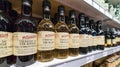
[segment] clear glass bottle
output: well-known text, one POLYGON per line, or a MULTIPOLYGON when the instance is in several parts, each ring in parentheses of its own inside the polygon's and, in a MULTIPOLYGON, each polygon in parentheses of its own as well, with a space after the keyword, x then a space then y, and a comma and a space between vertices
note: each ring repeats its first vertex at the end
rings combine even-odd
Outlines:
POLYGON ((17 20, 15 24, 16 28, 15 26, 15 32, 13 34, 13 51, 14 55, 16 58, 16 64, 14 65, 19 66, 20 66, 24 67, 32 64, 36 61, 37 45, 37 34, 35 33, 36 29, 36 26, 34 22, 33 23, 31 18, 32 16, 32 0, 22 0, 22 4, 21 7, 22 5, 21 15, 17 20))
POLYGON ((65 17, 64 12, 65 14, 65 10, 64 6, 59 6, 58 8, 59 20, 55 26, 56 34, 56 58, 63 59, 67 58, 69 54, 68 52, 69 50, 69 30, 65 22, 65 17))
POLYGON ((37 57, 39 57, 37 59, 42 62, 45 62, 53 60, 53 55, 54 51, 53 53, 55 46, 55 31, 54 26, 50 19, 50 11, 51 5, 49 1, 48 0, 44 0, 43 3, 43 18, 39 24, 37 29, 38 33, 38 53, 37 57))
POLYGON ((100 50, 104 50, 104 43, 105 39, 104 41, 105 36, 104 38, 104 33, 102 29, 102 21, 98 20, 96 23, 96 29, 98 42, 97 45, 97 49, 100 50))
POLYGON ((71 10, 69 13, 70 21, 69 22, 69 26, 68 24, 70 37, 69 39, 70 41, 69 54, 71 56, 77 56, 79 53, 79 29, 76 25, 76 21, 77 23, 76 18, 76 14, 74 10, 71 10))
POLYGON ((80 13, 78 17, 79 21, 79 27, 78 25, 79 29, 80 41, 79 39, 80 45, 78 46, 80 46, 79 50, 80 54, 87 54, 88 52, 88 43, 85 41, 88 41, 88 36, 86 28, 85 18, 85 14, 84 13, 80 13))

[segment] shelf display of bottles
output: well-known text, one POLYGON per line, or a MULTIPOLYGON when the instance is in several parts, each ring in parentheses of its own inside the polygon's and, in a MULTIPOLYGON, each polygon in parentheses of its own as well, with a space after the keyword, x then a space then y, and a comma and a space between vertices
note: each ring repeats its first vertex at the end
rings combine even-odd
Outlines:
POLYGON ((0 23, 1 21, 0 28, 0 32, 1 44, 3 44, 4 45, 0 45, 0 55, 0 67, 11 66, 9 65, 15 64, 15 66, 27 66, 32 64, 36 62, 36 61, 43 62, 49 62, 53 60, 55 59, 53 58, 60 59, 66 59, 70 56, 71 57, 76 57, 80 54, 83 55, 81 54, 85 55, 95 51, 103 50, 107 47, 111 47, 118 46, 120 45, 120 29, 116 30, 116 28, 110 28, 108 27, 106 31, 103 31, 102 26, 102 20, 94 21, 97 19, 90 17, 82 12, 78 14, 78 18, 77 15, 75 14, 77 14, 75 10, 70 10, 69 12, 69 16, 66 16, 65 7, 62 5, 60 5, 59 4, 57 13, 54 16, 54 18, 51 18, 51 8, 52 8, 51 3, 49 0, 43 0, 42 3, 43 18, 42 19, 38 24, 33 20, 32 13, 32 4, 35 3, 31 0, 21 0, 21 15, 18 15, 16 11, 12 9, 10 9, 8 1, 1 0, 0 3, 0 23), (11 20, 10 18, 11 16, 11 20))

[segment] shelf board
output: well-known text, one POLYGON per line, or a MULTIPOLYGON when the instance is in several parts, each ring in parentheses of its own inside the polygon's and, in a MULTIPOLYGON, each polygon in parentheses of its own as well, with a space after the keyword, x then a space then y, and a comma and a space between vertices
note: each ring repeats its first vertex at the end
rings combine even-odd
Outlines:
MULTIPOLYGON (((81 12, 85 13, 87 15, 92 18, 96 19, 97 20, 102 20, 106 22, 103 22, 103 26, 106 27, 113 27, 120 28, 120 20, 119 22, 116 18, 109 14, 109 12, 108 12, 95 2, 92 0, 50 0, 51 4, 51 17, 54 17, 54 14, 58 12, 57 11, 59 5, 64 5, 65 7, 65 11, 66 9, 65 15, 68 16, 69 12, 69 10, 73 9, 76 10, 77 15, 81 12)), ((34 17, 41 18, 42 18, 42 1, 44 0, 36 0, 34 1, 33 2, 33 7, 32 12, 34 13, 32 13, 34 17)), ((21 13, 21 0, 15 1, 17 0, 8 0, 12 3, 13 9, 14 9, 18 11, 18 13, 21 13)))
MULTIPOLYGON (((53 61, 47 62, 43 62, 35 61, 37 62, 31 65, 26 67, 78 67, 86 64, 101 58, 112 54, 117 52, 120 51, 119 47, 120 49, 120 46, 116 46, 118 47, 105 48, 105 50, 98 51, 94 51, 85 55, 80 55, 76 57, 69 57, 66 59, 54 59, 53 61)), ((10 67, 16 67, 14 65, 10 67)))
POLYGON ((118 20, 114 17, 106 10, 103 8, 98 4, 92 0, 56 0, 56 1, 61 3, 62 4, 66 6, 68 6, 75 10, 79 12, 82 12, 89 16, 94 18, 98 20, 103 20, 104 21, 103 24, 105 27, 110 25, 110 26, 118 28, 120 28, 120 21, 118 20), (107 19, 107 23, 106 21, 107 19))

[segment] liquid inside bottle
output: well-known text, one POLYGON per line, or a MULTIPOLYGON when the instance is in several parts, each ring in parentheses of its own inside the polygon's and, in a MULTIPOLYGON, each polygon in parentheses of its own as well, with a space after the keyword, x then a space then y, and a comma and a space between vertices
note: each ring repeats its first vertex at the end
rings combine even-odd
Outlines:
POLYGON ((56 58, 62 59, 67 58, 69 53, 68 54, 69 48, 69 30, 65 22, 65 18, 64 14, 65 10, 63 6, 59 6, 58 9, 59 16, 59 20, 55 26, 56 34, 56 46, 55 44, 56 50, 56 58))
POLYGON ((77 26, 76 25, 76 15, 74 10, 71 10, 69 13, 70 20, 69 23, 68 28, 69 26, 70 39, 69 37, 70 42, 69 55, 72 56, 77 56, 79 53, 79 30, 77 26))
POLYGON ((45 62, 53 60, 54 51, 55 45, 55 33, 54 26, 50 19, 50 8, 51 6, 49 1, 45 0, 43 2, 43 18, 39 24, 37 29, 38 33, 38 50, 37 59, 42 62, 45 62))

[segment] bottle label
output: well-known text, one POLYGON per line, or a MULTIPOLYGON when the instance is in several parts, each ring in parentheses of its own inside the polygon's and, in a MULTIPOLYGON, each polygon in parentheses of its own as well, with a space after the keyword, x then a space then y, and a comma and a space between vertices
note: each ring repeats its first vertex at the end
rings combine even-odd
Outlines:
POLYGON ((97 36, 93 36, 93 45, 96 46, 98 42, 97 36))
POLYGON ((116 44, 116 39, 117 38, 113 39, 113 44, 116 44))
POLYGON ((79 34, 70 34, 70 39, 69 37, 70 41, 70 48, 79 48, 79 34))
POLYGON ((38 50, 45 51, 49 50, 53 50, 55 47, 55 33, 54 32, 46 31, 42 31, 38 32, 38 50))
POLYGON ((80 34, 80 38, 79 43, 80 43, 80 47, 88 47, 88 42, 86 42, 90 39, 88 39, 88 35, 86 34, 80 34))
POLYGON ((56 47, 55 45, 56 49, 68 49, 69 47, 69 34, 65 32, 60 32, 56 33, 56 47))
POLYGON ((104 45, 104 36, 95 36, 97 37, 96 42, 97 40, 97 45, 104 45))
POLYGON ((102 35, 100 39, 101 39, 100 45, 104 45, 105 41, 105 37, 103 36, 102 35))
POLYGON ((0 58, 3 57, 9 56, 12 55, 12 33, 6 32, 0 32, 0 58))
POLYGON ((92 35, 89 35, 89 46, 92 46, 92 35))
POLYGON ((29 55, 37 53, 37 35, 34 33, 30 33, 20 32, 17 32, 13 33, 13 51, 14 55, 18 56, 22 56, 29 55))
POLYGON ((111 39, 107 39, 107 44, 111 45, 111 39))

